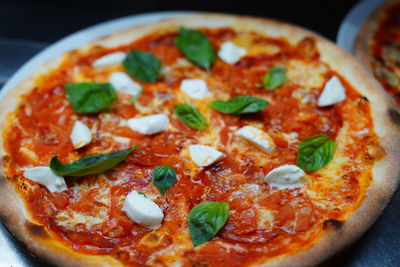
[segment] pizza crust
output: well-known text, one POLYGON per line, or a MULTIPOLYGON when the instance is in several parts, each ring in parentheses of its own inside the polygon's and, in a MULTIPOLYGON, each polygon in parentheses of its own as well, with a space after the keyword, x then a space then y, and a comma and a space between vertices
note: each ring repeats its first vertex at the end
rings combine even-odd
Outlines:
MULTIPOLYGON (((314 244, 294 254, 285 254, 268 261, 259 263, 260 266, 306 266, 319 263, 358 238, 378 217, 389 201, 398 185, 400 167, 396 160, 400 155, 399 116, 395 107, 395 103, 381 87, 351 55, 339 49, 332 43, 310 31, 284 23, 266 19, 218 14, 195 14, 188 16, 181 16, 161 21, 153 24, 135 27, 100 39, 80 49, 84 51, 94 46, 115 46, 130 42, 155 30, 160 31, 168 31, 177 30, 180 26, 193 27, 213 27, 230 26, 237 30, 249 30, 275 37, 285 37, 292 45, 307 36, 314 36, 323 61, 329 64, 331 68, 339 73, 362 94, 371 102, 371 112, 374 122, 375 130, 386 153, 374 166, 371 184, 362 203, 344 222, 326 221, 326 234, 315 240, 314 244)), ((31 221, 22 201, 16 192, 13 185, 5 175, 3 165, 0 169, 0 201, 7 204, 0 207, 1 219, 18 240, 22 242, 35 254, 55 264, 65 266, 122 266, 122 264, 110 256, 92 256, 80 254, 59 242, 53 240, 43 227, 31 221)), ((1 101, 0 115, 1 129, 7 118, 7 113, 14 110, 18 103, 20 95, 29 91, 34 85, 35 77, 55 68, 62 61, 62 56, 45 64, 16 87, 8 92, 1 101)), ((0 150, 0 156, 4 157, 3 138, 0 150)))

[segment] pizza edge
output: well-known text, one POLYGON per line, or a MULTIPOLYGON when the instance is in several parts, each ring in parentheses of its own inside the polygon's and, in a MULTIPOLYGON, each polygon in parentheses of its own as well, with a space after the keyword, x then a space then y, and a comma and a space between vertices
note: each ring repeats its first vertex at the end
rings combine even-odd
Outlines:
MULTIPOLYGON (((396 110, 395 103, 379 85, 351 55, 338 48, 332 43, 317 34, 299 27, 273 20, 232 15, 202 13, 194 15, 174 17, 150 24, 135 27, 108 36, 93 42, 79 49, 83 51, 97 45, 111 46, 134 40, 155 30, 170 29, 183 25, 191 27, 207 27, 230 26, 237 30, 251 30, 266 34, 280 35, 288 39, 292 43, 298 41, 306 36, 312 36, 316 39, 322 60, 339 73, 352 85, 357 85, 357 90, 369 99, 375 130, 380 139, 380 145, 386 150, 386 155, 375 164, 371 184, 367 191, 366 196, 357 209, 342 223, 333 223, 327 227, 326 234, 316 240, 313 245, 293 254, 285 254, 262 263, 261 266, 303 266, 318 263, 332 255, 339 250, 354 241, 376 220, 391 198, 399 183, 400 166, 396 161, 400 154, 400 150, 395 148, 400 145, 400 137, 396 134, 400 129, 400 115, 396 110)), ((65 266, 97 266, 123 266, 120 262, 110 256, 81 254, 53 239, 44 227, 33 222, 23 204, 13 185, 4 173, 4 167, 1 163, 0 170, 0 200, 7 205, 0 206, 0 219, 17 239, 23 243, 34 253, 50 262, 65 266)), ((64 57, 68 57, 69 52, 44 64, 9 92, 0 101, 0 126, 2 130, 7 119, 7 113, 15 109, 17 105, 21 94, 28 92, 34 85, 35 78, 58 66, 64 57)), ((0 155, 2 159, 5 154, 3 147, 3 136, 1 136, 0 155)))
POLYGON ((372 73, 372 59, 370 51, 370 46, 373 36, 383 17, 387 8, 394 4, 399 2, 399 0, 389 0, 384 2, 377 7, 367 18, 361 25, 354 41, 352 49, 354 54, 358 60, 360 60, 367 70, 372 73))

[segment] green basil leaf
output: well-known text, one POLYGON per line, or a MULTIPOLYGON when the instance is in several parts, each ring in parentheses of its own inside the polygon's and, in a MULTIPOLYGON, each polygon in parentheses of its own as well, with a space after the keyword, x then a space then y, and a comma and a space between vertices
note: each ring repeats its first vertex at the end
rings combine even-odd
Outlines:
POLYGON ((117 98, 117 94, 115 90, 111 84, 87 83, 71 83, 65 85, 66 93, 68 97, 68 100, 72 106, 75 112, 79 114, 92 114, 100 112, 107 109, 117 98))
POLYGON ((166 165, 162 165, 164 166, 159 166, 155 167, 153 174, 152 179, 153 184, 158 188, 162 194, 165 194, 167 190, 168 189, 175 184, 176 180, 176 172, 174 168, 170 166, 166 165))
POLYGON ((299 148, 297 158, 297 166, 305 170, 317 170, 322 168, 326 166, 332 159, 334 154, 335 146, 335 141, 330 139, 326 134, 318 134, 302 141, 299 145, 299 148))
POLYGON ((138 93, 131 98, 130 101, 130 102, 133 106, 135 103, 141 95, 143 91, 143 87, 142 89, 140 89, 138 93))
POLYGON ((211 44, 206 35, 201 32, 197 30, 193 30, 189 29, 181 28, 179 34, 175 40, 175 44, 182 53, 191 61, 197 65, 206 69, 209 69, 216 59, 215 53, 211 44))
POLYGON ((190 212, 188 218, 188 225, 192 242, 195 247, 204 243, 216 235, 226 222, 228 218, 230 208, 228 203, 224 202, 220 202, 204 201, 195 206, 190 212))
POLYGON ((232 114, 237 115, 251 113, 258 112, 264 109, 269 103, 262 99, 246 95, 242 96, 233 97, 227 101, 215 100, 209 104, 209 107, 222 113, 227 114, 232 114))
POLYGON ((263 78, 264 88, 268 90, 273 90, 283 85, 286 80, 286 71, 285 67, 282 67, 276 66, 272 68, 263 76, 263 78))
POLYGON ((145 193, 141 192, 138 191, 137 193, 141 195, 142 195, 147 198, 147 195, 145 193))
POLYGON ((130 148, 107 154, 103 154, 93 155, 86 156, 70 164, 64 164, 60 162, 56 156, 51 159, 50 164, 50 168, 57 174, 61 176, 67 176, 80 177, 92 174, 96 174, 105 172, 105 171, 113 168, 125 159, 127 155, 139 146, 135 146, 130 148))
POLYGON ((203 130, 207 129, 208 125, 207 121, 196 108, 191 105, 187 104, 180 104, 175 106, 175 114, 177 118, 190 127, 194 129, 203 130))
POLYGON ((162 62, 154 55, 150 53, 137 50, 133 50, 129 52, 126 58, 123 62, 123 65, 126 71, 137 79, 143 82, 154 82, 160 77, 162 62))

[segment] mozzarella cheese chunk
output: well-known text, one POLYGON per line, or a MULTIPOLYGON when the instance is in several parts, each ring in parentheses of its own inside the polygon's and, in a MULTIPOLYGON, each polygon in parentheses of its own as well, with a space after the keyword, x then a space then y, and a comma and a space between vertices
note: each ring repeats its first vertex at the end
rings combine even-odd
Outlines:
POLYGON ((127 55, 123 52, 114 52, 101 57, 95 60, 92 64, 92 66, 96 68, 99 67, 104 67, 116 64, 119 64, 123 62, 127 55))
POLYGON ((298 133, 294 132, 290 132, 292 133, 282 133, 282 134, 286 140, 289 144, 296 143, 298 143, 299 142, 298 137, 298 133))
POLYGON ((92 135, 90 130, 85 124, 78 120, 78 121, 75 122, 73 129, 70 135, 70 138, 73 145, 75 149, 78 149, 88 144, 92 141, 92 135))
POLYGON ((257 128, 250 126, 244 126, 237 131, 236 130, 235 135, 240 137, 248 141, 255 146, 261 150, 267 153, 269 153, 273 151, 275 147, 275 144, 270 136, 265 132, 257 128))
POLYGON ((277 187, 278 189, 295 188, 303 186, 306 182, 306 175, 304 171, 298 167, 294 165, 283 165, 274 169, 267 174, 264 178, 264 182, 268 183, 271 187, 277 187))
POLYGON ((138 132, 142 134, 154 134, 162 131, 166 129, 169 122, 169 118, 164 114, 153 114, 155 115, 150 115, 138 118, 132 118, 127 121, 128 126, 133 130, 138 132))
POLYGON ((203 167, 208 166, 214 163, 224 157, 223 153, 211 147, 203 145, 190 145, 189 148, 189 153, 192 160, 199 166, 203 167))
POLYGON ((207 84, 204 80, 200 79, 183 79, 180 86, 181 91, 188 95, 189 97, 197 99, 201 99, 207 97, 211 95, 209 91, 208 90, 207 84))
POLYGON ((164 216, 163 212, 160 207, 151 200, 144 195, 134 190, 128 194, 126 198, 123 206, 123 210, 127 215, 130 219, 142 226, 152 229, 156 229, 160 226, 164 216))
POLYGON ((334 76, 326 83, 322 92, 318 100, 318 106, 327 106, 339 103, 346 99, 345 90, 345 89, 341 82, 340 81, 336 76, 334 76))
POLYGON ((229 41, 227 41, 222 44, 218 52, 218 56, 225 62, 229 64, 234 64, 237 62, 246 54, 247 50, 244 48, 237 46, 233 43, 229 41))
POLYGON ((126 73, 120 72, 115 72, 113 73, 112 73, 109 79, 109 83, 118 91, 135 96, 136 95, 141 91, 142 87, 140 84, 132 80, 126 73))
POLYGON ((64 178, 54 173, 49 167, 40 166, 38 167, 34 167, 27 170, 23 173, 24 177, 31 180, 43 185, 44 186, 51 192, 59 192, 67 189, 67 187, 64 178))

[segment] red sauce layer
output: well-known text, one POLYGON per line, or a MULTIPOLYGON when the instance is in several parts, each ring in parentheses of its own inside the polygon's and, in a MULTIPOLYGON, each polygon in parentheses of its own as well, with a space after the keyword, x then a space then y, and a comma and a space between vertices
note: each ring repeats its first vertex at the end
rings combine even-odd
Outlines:
POLYGON ((379 19, 381 19, 373 35, 370 50, 371 48, 371 55, 373 59, 373 67, 376 77, 387 91, 394 97, 398 105, 400 106, 400 78, 399 74, 400 58, 400 3, 396 3, 391 5, 384 10, 384 15, 379 19), (381 69, 382 67, 391 72, 394 77, 390 78, 388 74, 382 73, 381 69), (392 56, 388 53, 393 53, 392 56), (392 52, 388 52, 390 49, 392 52))
MULTIPOLYGON (((99 74, 93 70, 91 64, 96 58, 114 51, 128 51, 138 49, 151 52, 161 59, 164 65, 170 65, 183 56, 173 44, 174 34, 153 34, 126 45, 112 49, 96 47, 85 53, 72 52, 60 67, 38 79, 36 87, 23 97, 4 134, 6 150, 9 154, 7 173, 19 187, 33 218, 48 229, 54 237, 80 253, 91 254, 108 254, 130 266, 142 266, 151 262, 168 265, 174 257, 183 258, 184 265, 203 263, 212 266, 244 266, 266 260, 274 256, 298 251, 313 244, 325 232, 324 223, 328 220, 345 220, 348 213, 357 207, 369 182, 373 159, 367 157, 366 146, 374 140, 368 100, 364 98, 341 77, 346 89, 347 99, 343 103, 321 109, 313 102, 307 105, 301 105, 291 94, 300 87, 294 80, 273 91, 262 90, 255 86, 270 67, 296 59, 306 62, 319 62, 319 55, 312 38, 308 38, 293 46, 284 39, 272 39, 254 34, 253 43, 279 46, 280 53, 244 57, 238 64, 229 65, 218 59, 210 71, 216 80, 227 85, 225 90, 232 96, 247 94, 265 95, 272 99, 271 103, 262 113, 238 117, 213 112, 210 128, 225 125, 219 133, 223 145, 229 145, 233 132, 229 126, 240 127, 250 122, 261 122, 277 144, 277 151, 271 158, 268 165, 259 165, 255 155, 247 155, 238 162, 238 156, 225 151, 226 157, 219 162, 204 169, 194 176, 190 176, 180 155, 185 143, 204 133, 189 128, 171 116, 171 123, 177 130, 149 136, 141 135, 118 123, 117 118, 127 119, 136 115, 138 111, 130 104, 119 101, 107 115, 113 119, 106 119, 105 114, 88 116, 76 115, 66 100, 64 84, 72 81, 72 74, 75 67, 94 77, 99 74), (296 163, 297 147, 283 138, 282 133, 297 132, 299 140, 324 132, 334 139, 346 121, 352 131, 366 130, 354 137, 353 144, 346 146, 346 153, 350 160, 338 173, 338 185, 320 189, 330 197, 323 199, 333 205, 319 205, 315 197, 300 189, 277 190, 263 183, 261 177, 279 165, 296 163), (102 135, 105 132, 131 139, 131 144, 141 144, 140 148, 132 153, 121 165, 105 174, 106 178, 94 175, 77 179, 66 179, 69 189, 60 193, 51 193, 43 186, 22 186, 35 184, 23 177, 23 167, 42 165, 46 166, 53 155, 59 154, 62 161, 68 160, 72 155, 77 158, 84 156, 94 149, 110 152, 129 146, 102 135), (122 210, 123 199, 132 190, 144 192, 153 186, 151 181, 152 169, 158 165, 172 165, 181 178, 164 196, 155 200, 165 214, 162 226, 153 232, 138 225, 128 218, 122 210), (187 214, 193 206, 204 200, 217 201, 227 201, 230 205, 231 213, 226 224, 216 237, 196 249, 192 247, 179 248, 180 243, 189 240, 187 225, 187 214), (92 127, 97 127, 97 134, 91 144, 77 151, 73 149, 69 136, 76 116, 92 127), (66 210, 89 216, 97 216, 99 210, 106 210, 106 221, 89 226, 80 223, 72 229, 62 226, 56 219, 57 215, 66 210), (273 211, 274 215, 270 224, 259 225, 260 209, 273 211), (255 198, 245 185, 257 184, 261 192, 255 198), (37 154, 37 160, 27 157, 22 148, 27 146, 37 154), (111 201, 104 203, 98 199, 104 193, 111 201), (72 188, 82 185, 89 186, 86 190, 77 191, 72 188), (161 256, 156 254, 166 248, 161 256)), ((144 91, 138 102, 144 105, 154 99, 155 95, 166 98, 164 103, 172 112, 177 100, 172 97, 174 88, 178 87, 182 77, 161 78, 154 84, 143 83, 144 91)), ((238 34, 231 29, 204 30, 216 50, 222 42, 238 34)), ((325 179, 313 172, 308 172, 314 183, 325 179)), ((322 88, 312 88, 311 97, 317 98, 322 88)), ((340 76, 327 67, 326 80, 333 75, 340 76)), ((181 72, 191 72, 196 66, 187 67, 181 72)))

